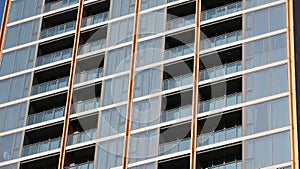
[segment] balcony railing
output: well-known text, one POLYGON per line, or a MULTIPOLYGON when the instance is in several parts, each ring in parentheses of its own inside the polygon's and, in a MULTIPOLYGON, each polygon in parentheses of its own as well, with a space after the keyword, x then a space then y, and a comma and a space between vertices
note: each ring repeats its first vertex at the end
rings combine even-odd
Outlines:
POLYGON ((99 98, 95 98, 83 101, 78 102, 74 104, 72 104, 71 110, 71 114, 73 114, 89 110, 94 109, 100 107, 100 98, 98 97, 99 98))
POLYGON ((67 87, 69 79, 69 77, 66 77, 58 79, 51 81, 35 85, 32 88, 32 95, 38 94, 54 90, 59 89, 65 87, 67 87))
POLYGON ((27 145, 23 147, 22 156, 26 156, 31 155, 48 151, 56 149, 60 147, 61 137, 53 139, 52 139, 37 143, 29 145, 27 145))
POLYGON ((187 106, 183 106, 178 108, 170 109, 172 110, 163 111, 161 117, 161 122, 164 122, 172 120, 179 119, 181 118, 190 116, 192 113, 192 106, 190 105, 185 105, 187 106))
POLYGON ((81 27, 83 27, 95 24, 106 21, 108 20, 108 16, 109 12, 107 11, 102 13, 101 13, 87 17, 82 19, 82 23, 81 27))
POLYGON ((40 39, 46 38, 52 36, 60 34, 74 30, 75 30, 76 25, 76 21, 73 21, 63 24, 48 28, 41 31, 40 39))
POLYGON ((212 132, 199 135, 197 138, 197 147, 204 146, 229 140, 241 137, 242 135, 242 127, 240 126, 236 126, 238 127, 227 128, 225 129, 212 132))
POLYGON ((223 164, 210 167, 204 168, 207 169, 242 169, 242 161, 235 161, 237 162, 232 162, 223 164))
POLYGON ((202 12, 201 15, 201 21, 207 20, 219 17, 219 16, 223 16, 229 14, 243 10, 242 9, 242 2, 240 1, 241 2, 236 2, 231 4, 223 5, 225 6, 218 7, 208 10, 202 12))
POLYGON ((192 15, 189 15, 173 19, 168 21, 166 25, 168 27, 165 29, 170 30, 175 29, 181 27, 182 27, 196 23, 195 22, 195 14, 190 14, 192 15))
MULTIPOLYGON (((27 121, 27 125, 37 124, 38 123, 47 121, 62 117, 64 116, 65 108, 65 106, 57 108, 56 108, 38 113, 29 115, 27 121)), ((88 100, 73 104, 72 105, 71 110, 71 114, 73 114, 97 108, 100 106, 100 98, 94 98, 88 100)))
POLYGON ((38 123, 54 119, 59 118, 64 116, 65 108, 65 106, 57 108, 56 108, 49 110, 34 114, 28 116, 27 123, 27 125, 37 124, 38 123))
POLYGON ((159 146, 159 153, 160 155, 164 155, 178 152, 182 151, 187 150, 190 148, 190 138, 186 138, 184 139, 180 139, 172 142, 161 144, 159 146))
POLYGON ((200 49, 202 49, 202 50, 227 44, 238 41, 238 40, 242 40, 242 31, 237 31, 229 33, 214 37, 202 40, 201 39, 200 45, 200 49))
POLYGON ((173 78, 167 79, 163 81, 163 90, 166 90, 171 89, 176 87, 180 87, 185 85, 192 84, 193 80, 193 75, 194 74, 191 73, 187 74, 179 76, 173 78))
POLYGON ((36 66, 39 66, 51 63, 62 60, 69 58, 73 57, 72 56, 72 51, 73 49, 71 48, 69 49, 68 49, 60 51, 45 55, 38 57, 37 58, 36 66))
POLYGON ((103 73, 102 68, 97 68, 99 69, 90 70, 85 72, 81 72, 81 73, 75 75, 74 83, 76 84, 84 82, 95 79, 99 78, 103 76, 103 73))
POLYGON ((94 167, 94 162, 92 161, 90 161, 85 163, 74 165, 76 166, 64 167, 64 169, 93 169, 94 167))
POLYGON ((97 131, 97 129, 90 129, 92 130, 84 131, 79 133, 68 135, 67 144, 68 145, 72 145, 84 142, 89 141, 96 139, 97 131))
POLYGON ((46 12, 54 10, 65 7, 78 3, 78 0, 59 0, 61 1, 56 1, 48 3, 46 3, 44 8, 44 12, 46 12))
POLYGON ((238 104, 242 102, 242 93, 234 93, 234 94, 222 96, 222 97, 215 98, 205 101, 200 102, 198 105, 198 113, 201 113, 218 109, 233 105, 238 104))
POLYGON ((200 71, 199 78, 201 81, 217 77, 227 75, 233 73, 238 72, 242 70, 242 63, 241 61, 237 61, 237 62, 230 63, 219 66, 214 67, 200 71))
POLYGON ((106 46, 106 39, 101 39, 103 40, 100 40, 92 42, 87 43, 80 46, 79 45, 78 55, 79 55, 95 51, 102 49, 104 49, 106 46))
POLYGON ((173 48, 168 49, 165 51, 164 58, 165 60, 178 57, 181 56, 193 53, 194 51, 194 43, 189 43, 191 44, 188 44, 180 46, 173 48))

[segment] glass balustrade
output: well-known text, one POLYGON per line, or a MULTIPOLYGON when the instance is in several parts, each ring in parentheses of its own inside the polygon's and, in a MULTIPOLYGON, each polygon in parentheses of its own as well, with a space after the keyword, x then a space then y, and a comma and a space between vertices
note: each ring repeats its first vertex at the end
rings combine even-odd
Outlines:
POLYGON ((38 57, 37 58, 36 66, 39 66, 51 63, 62 60, 69 58, 73 57, 72 56, 72 51, 73 49, 71 48, 69 49, 68 49, 60 51, 45 55, 38 57))
MULTIPOLYGON (((48 110, 38 113, 29 115, 27 121, 27 125, 37 124, 38 123, 47 121, 62 117, 64 116, 65 109, 65 105, 64 107, 54 108, 55 109, 48 110)), ((91 99, 74 104, 72 104, 71 110, 71 114, 73 114, 97 108, 100 106, 100 98, 95 98, 91 99)))
POLYGON ((238 40, 242 40, 242 31, 237 31, 229 33, 214 37, 202 40, 201 39, 200 45, 200 49, 202 49, 202 50, 227 44, 238 41, 238 40))
POLYGON ((218 7, 208 10, 201 12, 201 21, 203 21, 215 18, 229 14, 243 10, 242 9, 242 2, 240 1, 241 2, 231 3, 233 4, 228 4, 224 6, 218 7))
POLYGON ((236 126, 238 127, 227 128, 225 129, 212 132, 203 134, 200 134, 197 138, 197 147, 204 146, 229 140, 241 137, 242 135, 242 127, 240 126, 236 126))
POLYGON ((81 73, 75 75, 74 83, 76 84, 84 82, 91 80, 93 80, 99 78, 103 76, 103 73, 102 68, 97 68, 99 69, 90 70, 85 72, 81 72, 81 73))
POLYGON ((188 44, 180 46, 173 48, 167 49, 164 54, 164 58, 165 60, 169 59, 174 58, 185 55, 190 54, 194 52, 194 43, 189 43, 191 44, 188 44))
POLYGON ((37 143, 33 144, 27 145, 23 147, 22 156, 26 156, 31 155, 48 151, 56 149, 60 147, 61 137, 53 139, 52 139, 37 143))
POLYGON ((167 28, 165 29, 170 30, 182 27, 196 23, 195 22, 195 14, 191 14, 193 15, 189 15, 177 18, 167 21, 167 25, 166 23, 167 28))
POLYGON ((185 106, 184 106, 177 108, 165 111, 162 112, 161 118, 161 122, 164 122, 172 120, 179 119, 185 117, 191 116, 192 114, 192 107, 191 105, 187 105, 185 106))
POLYGON ((61 1, 57 1, 46 3, 44 7, 44 12, 46 12, 54 10, 65 7, 78 3, 78 0, 59 0, 61 1))
POLYGON ((106 39, 101 39, 103 40, 100 40, 92 42, 87 43, 80 46, 79 45, 78 55, 87 53, 95 51, 102 49, 104 49, 106 46, 106 39))
POLYGON ((79 164, 74 165, 76 166, 64 167, 64 169, 93 169, 94 167, 94 162, 92 161, 90 161, 85 163, 79 164))
POLYGON ((159 153, 160 155, 164 155, 178 152, 190 149, 190 138, 186 138, 184 139, 180 139, 172 142, 161 144, 159 146, 159 153))
POLYGON ((41 32, 40 39, 46 38, 49 37, 60 34, 74 30, 75 30, 76 25, 76 21, 71 21, 73 22, 70 22, 63 24, 52 27, 45 29, 44 28, 41 32))
POLYGON ((97 133, 97 129, 91 129, 93 130, 84 131, 79 133, 68 135, 67 144, 68 145, 72 145, 84 142, 89 141, 96 139, 97 133))
POLYGON ((51 81, 39 84, 32 86, 32 95, 34 95, 42 93, 47 92, 58 89, 65 87, 67 87, 69 79, 69 77, 63 77, 65 78, 58 79, 51 81))
POLYGON ((59 118, 64 116, 65 108, 65 106, 63 107, 56 108, 49 110, 38 113, 29 115, 27 119, 27 125, 37 124, 38 123, 43 122, 54 119, 59 118))
POLYGON ((101 13, 87 17, 82 19, 82 22, 81 27, 83 27, 95 24, 106 21, 108 20, 109 12, 107 11, 102 13, 101 13))
POLYGON ((236 162, 231 162, 223 164, 210 167, 204 168, 207 169, 242 169, 242 161, 234 161, 236 162))
POLYGON ((73 114, 89 110, 94 109, 100 107, 100 98, 98 97, 99 98, 95 98, 83 101, 78 102, 74 104, 72 104, 71 110, 71 114, 73 114))
POLYGON ((238 104, 242 102, 242 93, 234 93, 234 94, 222 96, 222 97, 215 98, 205 101, 200 102, 198 105, 198 113, 201 113, 218 109, 233 105, 238 104))
POLYGON ((242 70, 242 63, 241 61, 237 61, 237 62, 230 63, 219 66, 214 67, 200 71, 199 76, 199 80, 201 81, 217 77, 227 75, 233 73, 238 72, 242 70))
POLYGON ((187 74, 179 76, 169 79, 163 81, 163 90, 166 90, 171 89, 176 87, 180 87, 185 85, 192 84, 193 80, 193 74, 191 73, 189 74, 187 74))

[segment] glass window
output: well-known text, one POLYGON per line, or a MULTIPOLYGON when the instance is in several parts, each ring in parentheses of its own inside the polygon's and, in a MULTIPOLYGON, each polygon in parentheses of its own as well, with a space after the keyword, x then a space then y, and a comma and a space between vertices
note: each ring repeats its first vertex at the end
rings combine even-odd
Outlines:
POLYGON ((285 5, 280 5, 272 7, 270 9, 270 31, 273 31, 285 28, 286 26, 286 18, 285 9, 285 5))
POLYGON ((137 97, 143 96, 160 91, 160 77, 161 77, 159 68, 151 68, 153 69, 149 69, 138 72, 136 72, 135 79, 135 84, 134 95, 135 99, 137 97))
POLYGON ((132 118, 131 123, 132 121, 132 130, 157 124, 158 123, 159 115, 159 98, 152 98, 150 99, 149 99, 133 103, 132 118))
POLYGON ((22 19, 27 18, 32 16, 37 15, 41 13, 41 9, 43 1, 44 0, 18 0, 16 1, 12 1, 10 10, 8 22, 13 22, 22 19))
POLYGON ((138 67, 161 61, 162 59, 162 55, 163 51, 162 46, 162 38, 155 38, 157 39, 152 39, 147 41, 141 42, 138 45, 138 51, 136 61, 136 67, 138 67))
POLYGON ((22 127, 24 124, 24 117, 26 112, 27 104, 28 103, 24 102, 22 103, 6 107, 0 109, 0 132, 6 131, 18 128, 18 127, 22 127))
POLYGON ((4 103, 10 101, 11 101, 22 98, 27 97, 29 93, 29 89, 31 77, 31 75, 29 72, 28 74, 22 75, 8 79, 7 79, 0 81, 0 86, 3 92, 1 93, 0 98, 0 103, 4 103))
POLYGON ((23 70, 28 69, 33 67, 33 60, 35 56, 35 46, 31 46, 31 47, 24 48, 11 52, 2 54, 2 60, 0 66, 0 75, 6 75, 11 73, 18 72, 23 70))
POLYGON ((132 16, 131 18, 125 19, 120 21, 114 22, 110 24, 110 29, 111 29, 109 37, 109 46, 113 46, 119 44, 131 41, 132 39, 133 33, 133 29, 134 21, 132 16))
POLYGON ((251 42, 245 44, 246 65, 246 69, 254 68, 255 67, 264 65, 278 61, 282 60, 287 59, 286 38, 286 34, 279 34, 281 35, 277 35, 270 37, 251 42))
POLYGON ((122 16, 133 13, 135 9, 135 0, 113 0, 112 3, 112 18, 116 18, 122 16))
POLYGON ((288 90, 287 67, 287 65, 281 65, 283 66, 272 67, 274 68, 267 69, 252 73, 246 75, 246 100, 248 101, 264 97, 281 93, 289 91, 288 90))
POLYGON ((0 162, 2 162, 14 159, 19 158, 21 142, 22 140, 22 134, 20 131, 19 133, 15 133, 10 135, 5 135, 7 136, 0 137, 0 162))
POLYGON ((246 147, 245 151, 246 163, 246 169, 261 168, 270 166, 290 161, 290 149, 289 131, 279 133, 258 138, 250 140, 245 141, 246 147), (252 152, 253 150, 254 152, 254 156, 251 156, 252 152))
POLYGON ((246 14, 246 37, 248 38, 253 36, 257 36, 266 33, 282 29, 286 27, 285 15, 285 4, 281 4, 273 7, 265 8, 266 9, 259 10, 246 14))
POLYGON ((126 113, 126 105, 125 105, 115 108, 114 108, 107 110, 102 111, 101 119, 100 136, 101 137, 106 137, 115 134, 121 133, 125 131, 126 113))
POLYGON ((147 131, 142 133, 131 135, 130 139, 129 154, 129 163, 131 163, 155 157, 157 154, 156 155, 158 144, 157 135, 157 131, 155 130, 150 130, 152 131, 147 131))
POLYGON ((248 135, 265 131, 282 127, 287 126, 289 125, 289 121, 288 98, 286 97, 284 98, 278 99, 266 102, 261 103, 254 105, 246 107, 246 126, 247 130, 246 134, 248 135))
POLYGON ((131 53, 131 45, 124 47, 110 51, 108 53, 107 59, 106 74, 109 75, 116 73, 122 72, 130 69, 131 53))
POLYGON ((6 166, 0 167, 0 169, 17 169, 17 164, 10 164, 12 165, 8 165, 6 166))
POLYGON ((159 33, 163 31, 165 26, 165 15, 163 10, 160 10, 158 11, 146 13, 141 15, 140 19, 139 30, 139 38, 145 37, 151 35, 159 33))
POLYGON ((10 27, 7 28, 7 31, 5 41, 4 49, 10 48, 15 46, 23 44, 37 40, 37 34, 39 26, 39 19, 31 21, 30 21, 17 25, 10 27))
POLYGON ((99 143, 97 147, 98 147, 98 164, 97 169, 104 169, 113 168, 117 166, 121 166, 122 165, 123 149, 124 139, 122 138, 124 137, 112 140, 111 140, 104 142, 99 143))
POLYGON ((253 19, 254 23, 253 28, 254 29, 253 32, 253 36, 255 36, 269 32, 268 31, 268 10, 264 9, 265 10, 259 10, 255 12, 254 13, 253 19))
POLYGON ((125 75, 125 76, 118 77, 104 81, 104 94, 103 103, 106 107, 106 105, 118 103, 126 100, 128 95, 128 91, 129 75, 125 75))
POLYGON ((143 10, 157 6, 164 4, 164 0, 142 0, 141 3, 141 10, 143 10))

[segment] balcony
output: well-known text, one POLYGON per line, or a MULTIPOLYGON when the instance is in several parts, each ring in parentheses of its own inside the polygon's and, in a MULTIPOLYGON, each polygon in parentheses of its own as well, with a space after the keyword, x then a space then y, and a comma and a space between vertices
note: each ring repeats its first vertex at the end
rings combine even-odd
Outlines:
POLYGON ((201 40, 200 45, 200 50, 203 50, 219 46, 235 42, 241 40, 242 40, 242 31, 235 31, 230 33, 229 33, 214 37, 206 39, 201 40))
POLYGON ((55 1, 47 3, 45 3, 44 12, 48 12, 54 10, 65 7, 78 3, 78 0, 63 0, 59 1, 55 1))
POLYGON ((221 129, 223 130, 213 131, 215 132, 206 133, 202 134, 197 137, 197 147, 204 146, 229 140, 241 137, 242 135, 242 127, 240 126, 236 126, 236 127, 221 129))
POLYGON ((58 79, 51 81, 35 85, 32 88, 32 95, 34 95, 42 93, 47 92, 58 89, 65 87, 69 86, 68 85, 69 77, 66 77, 58 79))
MULTIPOLYGON (((61 107, 48 110, 38 113, 29 115, 27 121, 27 125, 30 125, 39 123, 55 119, 59 118, 64 116, 65 108, 65 106, 61 107)), ((73 114, 97 108, 100 106, 100 98, 93 98, 95 99, 90 99, 79 103, 73 104, 72 105, 71 114, 73 114)))
POLYGON ((97 129, 92 129, 90 130, 81 132, 74 134, 68 135, 67 144, 68 145, 72 145, 85 142, 90 141, 96 139, 97 133, 97 129))
POLYGON ((78 55, 80 55, 92 52, 103 49, 106 47, 106 39, 100 39, 102 40, 98 40, 93 42, 86 43, 82 45, 79 46, 78 55))
POLYGON ((41 32, 40 39, 41 39, 53 36, 67 32, 74 30, 75 30, 76 25, 76 21, 73 21, 66 23, 52 27, 45 29, 44 28, 41 32))
POLYGON ((108 20, 109 13, 108 11, 106 12, 101 13, 94 15, 90 16, 82 19, 82 22, 81 27, 84 27, 92 25, 103 22, 108 20))
POLYGON ((183 139, 179 139, 175 141, 167 143, 161 144, 159 146, 159 153, 160 155, 164 155, 178 152, 190 149, 190 138, 187 138, 183 139))
POLYGON ((242 169, 242 161, 238 161, 234 162, 231 162, 227 163, 214 166, 205 168, 206 169, 242 169))
POLYGON ((237 2, 229 4, 219 7, 218 7, 208 10, 201 12, 201 21, 203 21, 215 18, 229 14, 237 12, 242 10, 242 2, 240 1, 241 2, 237 2))
POLYGON ((170 109, 172 110, 163 111, 161 117, 161 122, 165 122, 168 121, 182 118, 187 117, 192 115, 192 106, 190 105, 185 105, 187 106, 183 106, 178 108, 170 109))
POLYGON ((190 84, 194 83, 193 82, 193 74, 191 73, 189 74, 187 74, 175 77, 176 78, 167 79, 163 81, 163 90, 166 90, 178 87, 180 87, 190 84))
MULTIPOLYGON (((241 61, 237 61, 237 62, 225 64, 220 66, 214 67, 204 70, 200 71, 199 77, 199 81, 201 81, 209 79, 226 75, 233 73, 238 72, 242 70, 242 63, 241 61)), ((173 88, 180 87, 187 85, 192 84, 193 80, 193 74, 191 73, 189 74, 187 74, 176 77, 175 78, 167 79, 163 81, 163 90, 168 90, 173 88)))
MULTIPOLYGON (((26 156, 40 153, 56 149, 60 147, 61 137, 57 137, 59 138, 56 138, 48 140, 41 142, 36 143, 24 146, 23 149, 22 156, 26 156)), ((93 130, 84 131, 76 134, 68 135, 68 142, 67 140, 68 145, 72 145, 88 141, 92 140, 96 138, 96 133, 97 129, 91 129, 93 130)))
POLYGON ((57 108, 56 108, 49 110, 34 114, 29 115, 27 121, 27 125, 30 125, 39 123, 51 120, 62 117, 64 116, 65 108, 65 106, 57 108))
POLYGON ((103 69, 101 68, 97 68, 99 69, 88 70, 90 71, 82 72, 80 73, 75 75, 74 83, 76 84, 92 80, 99 78, 103 76, 103 69))
POLYGON ((94 161, 90 161, 85 163, 74 165, 76 166, 64 167, 64 169, 93 169, 94 167, 94 161))
POLYGON ((192 15, 189 15, 177 18, 167 21, 166 28, 166 30, 170 30, 183 27, 189 25, 191 25, 195 23, 195 14, 190 14, 192 15))
POLYGON ((85 111, 94 109, 100 107, 100 97, 96 98, 94 98, 86 100, 73 104, 72 105, 71 110, 71 114, 73 114, 85 111))
POLYGON ((72 50, 74 49, 70 48, 68 49, 62 50, 60 51, 45 55, 38 57, 37 58, 36 66, 39 66, 51 63, 62 60, 69 58, 73 57, 72 56, 72 50))
POLYGON ((230 63, 219 66, 214 67, 204 70, 200 71, 199 78, 200 82, 201 81, 218 77, 226 75, 233 73, 238 72, 242 70, 242 61, 238 61, 236 62, 230 63))
POLYGON ((164 58, 165 60, 178 57, 193 53, 194 53, 194 43, 189 43, 191 44, 188 44, 172 48, 166 50, 164 56, 164 58))
POLYGON ((26 156, 40 153, 56 149, 60 147, 61 137, 57 137, 59 138, 52 139, 37 143, 33 144, 27 145, 23 147, 22 156, 26 156))
POLYGON ((215 98, 205 101, 200 102, 198 105, 198 113, 201 113, 218 109, 223 108, 234 105, 239 104, 242 102, 242 93, 234 93, 234 94, 222 96, 222 97, 215 98))

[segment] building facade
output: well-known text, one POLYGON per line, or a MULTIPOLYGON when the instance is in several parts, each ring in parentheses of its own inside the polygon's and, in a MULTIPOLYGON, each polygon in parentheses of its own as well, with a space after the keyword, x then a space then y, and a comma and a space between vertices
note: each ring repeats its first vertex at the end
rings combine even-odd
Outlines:
POLYGON ((0 38, 0 169, 109 169, 157 169, 202 169, 284 169, 299 169, 298 132, 298 118, 300 114, 297 97, 300 93, 296 89, 300 84, 297 66, 299 61, 300 23, 295 19, 300 10, 300 3, 294 0, 119 0, 6 0, 0 38))

